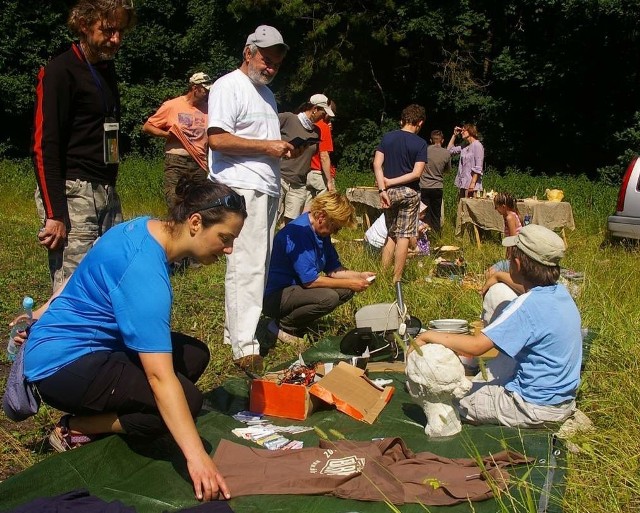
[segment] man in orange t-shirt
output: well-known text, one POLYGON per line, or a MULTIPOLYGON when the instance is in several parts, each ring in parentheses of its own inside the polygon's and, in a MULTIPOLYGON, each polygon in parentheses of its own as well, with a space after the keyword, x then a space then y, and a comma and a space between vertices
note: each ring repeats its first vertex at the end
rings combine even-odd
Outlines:
MULTIPOLYGON (((331 122, 333 117, 327 117, 315 123, 320 130, 320 141, 317 152, 312 156, 310 167, 310 171, 307 175, 306 183, 307 195, 305 206, 305 211, 308 211, 311 200, 320 194, 328 190, 331 191, 335 190, 335 167, 331 164, 330 155, 333 150, 332 129, 331 122)), ((335 115, 336 110, 336 103, 327 99, 329 106, 335 115)))
POLYGON ((208 94, 212 81, 206 73, 198 72, 191 76, 189 80, 189 88, 186 94, 166 101, 146 122, 143 127, 143 131, 152 136, 165 138, 165 168, 163 188, 167 204, 171 207, 175 196, 175 188, 180 177, 185 176, 191 180, 200 181, 206 180, 208 175, 207 160, 207 130, 208 94))

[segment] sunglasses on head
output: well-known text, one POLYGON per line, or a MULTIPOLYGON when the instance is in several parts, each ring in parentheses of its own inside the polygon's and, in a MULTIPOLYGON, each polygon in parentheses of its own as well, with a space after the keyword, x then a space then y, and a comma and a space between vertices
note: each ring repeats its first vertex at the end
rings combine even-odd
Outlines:
POLYGON ((239 211, 246 211, 246 205, 245 198, 238 194, 230 194, 219 198, 197 210, 192 213, 194 213, 218 207, 222 207, 226 208, 230 210, 239 211))

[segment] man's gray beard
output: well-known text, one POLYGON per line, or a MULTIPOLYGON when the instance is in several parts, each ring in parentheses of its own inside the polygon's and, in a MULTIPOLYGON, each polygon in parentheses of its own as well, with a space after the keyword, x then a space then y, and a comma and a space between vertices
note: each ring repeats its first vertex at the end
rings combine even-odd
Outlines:
POLYGON ((257 85, 266 85, 270 84, 274 77, 275 76, 268 77, 264 76, 261 72, 250 68, 248 71, 248 76, 253 83, 257 85))

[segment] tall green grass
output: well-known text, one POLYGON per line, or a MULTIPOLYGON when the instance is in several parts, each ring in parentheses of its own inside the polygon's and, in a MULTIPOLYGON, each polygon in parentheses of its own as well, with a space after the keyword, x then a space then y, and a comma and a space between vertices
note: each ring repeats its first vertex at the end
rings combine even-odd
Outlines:
MULTIPOLYGON (((569 247, 563 266, 585 273, 584 285, 577 299, 584 325, 599 332, 590 351, 578 397, 579 406, 594 422, 597 431, 573 440, 582 451, 569 457, 565 511, 575 512, 640 512, 640 387, 638 377, 638 333, 640 326, 639 250, 637 245, 605 244, 606 217, 614 210, 617 192, 615 188, 580 177, 533 176, 510 169, 503 174, 487 173, 484 188, 508 191, 519 197, 542 196, 546 188, 560 188, 573 207, 577 230, 567 233, 569 247)), ((0 242, 0 325, 6 325, 19 309, 22 296, 29 292, 39 305, 48 297, 50 288, 45 252, 37 245, 36 236, 39 224, 33 203, 34 178, 29 162, 0 162, 0 242)), ((218 263, 208 267, 192 270, 173 278, 174 292, 173 324, 176 329, 198 336, 210 345, 212 360, 200 385, 207 390, 237 372, 231 363, 230 349, 222 345, 224 263, 218 263)), ((433 258, 422 257, 409 260, 405 274, 404 297, 411 313, 424 321, 442 317, 478 318, 482 300, 473 286, 446 279, 432 279, 433 258)), ((312 335, 339 334, 352 327, 356 310, 367 304, 393 301, 395 297, 390 272, 380 271, 378 256, 363 251, 361 242, 352 240, 363 237, 361 228, 340 232, 336 245, 345 265, 350 268, 375 271, 380 273, 374 285, 322 321, 312 335)), ((121 167, 119 189, 126 217, 143 214, 162 215, 164 207, 161 191, 162 162, 128 158, 121 167)), ((44 409, 32 424, 0 428, 0 470, 28 465, 46 455, 40 441, 58 414, 44 409)), ((457 239, 454 234, 455 193, 449 176, 445 190, 446 223, 439 243, 458 245, 462 248, 469 273, 480 278, 485 268, 505 254, 497 236, 488 236, 480 249, 466 237, 457 239)), ((343 191, 347 186, 373 184, 373 173, 338 173, 338 185, 343 191)), ((279 345, 268 355, 267 362, 271 365, 293 356, 292 351, 279 345)))

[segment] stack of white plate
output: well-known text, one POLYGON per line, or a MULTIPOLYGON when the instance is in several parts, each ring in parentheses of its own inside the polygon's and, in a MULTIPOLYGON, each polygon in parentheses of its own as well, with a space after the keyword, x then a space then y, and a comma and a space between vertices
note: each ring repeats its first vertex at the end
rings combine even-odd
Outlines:
POLYGON ((468 321, 461 319, 439 319, 437 320, 433 320, 429 322, 429 329, 435 331, 453 333, 468 333, 469 329, 468 325, 468 321))

